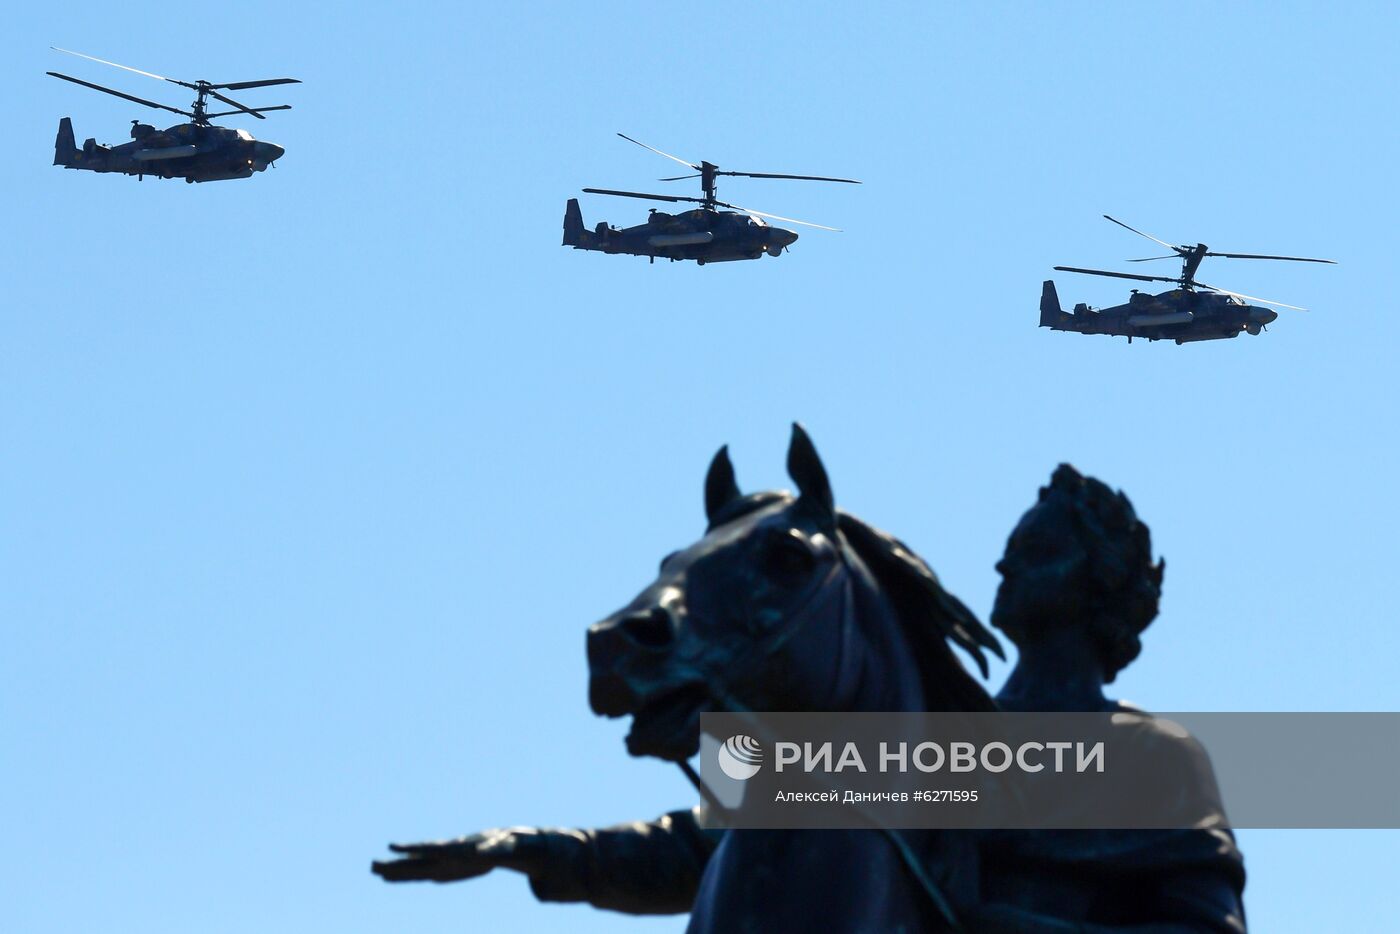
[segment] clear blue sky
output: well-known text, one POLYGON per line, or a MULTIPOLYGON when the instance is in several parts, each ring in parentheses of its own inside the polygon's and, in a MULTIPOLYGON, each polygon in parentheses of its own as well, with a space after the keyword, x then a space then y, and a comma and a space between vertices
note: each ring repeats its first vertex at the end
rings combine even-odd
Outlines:
MULTIPOLYGON (((1395 10, 1390 4, 515 4, 281 4, 250 0, 235 12, 90 3, 20 4, 7 12, 0 378, 0 572, 4 929, 19 932, 680 931, 684 919, 646 920, 537 904, 514 875, 445 888, 388 888, 367 873, 386 841, 435 838, 508 823, 588 825, 651 816, 694 799, 675 768, 625 756, 622 724, 594 719, 586 705, 583 630, 647 584, 659 557, 701 533, 701 481, 708 456, 728 441, 745 487, 787 485, 781 467, 789 420, 804 420, 824 454, 840 504, 911 542, 979 614, 989 611, 1004 537, 1062 459, 1129 491, 1168 562, 1165 604, 1119 694, 1156 710, 1396 710, 1393 590, 1397 400, 1395 10), (1210 260, 1205 280, 1298 305, 1260 337, 1178 347, 1037 330, 1039 286, 1054 264, 1113 266, 1154 248, 1099 218, 1106 211, 1171 242, 1334 257, 1337 267, 1210 260), (584 186, 649 189, 676 167, 612 136, 618 130, 680 155, 745 170, 856 176, 864 187, 725 179, 722 197, 846 229, 809 232, 782 259, 697 268, 560 249, 563 202, 584 186), (176 77, 227 81, 293 75, 304 85, 247 92, 247 101, 296 107, 247 128, 288 148, 278 167, 250 180, 197 186, 63 171, 49 165, 58 117, 107 143, 153 112, 43 76, 54 69, 184 107, 187 91, 47 51, 55 44, 176 77)), ((1394 923, 1400 833, 1245 832, 1248 910, 1257 931, 1379 930, 1394 923)), ((1060 275, 1064 301, 1121 302, 1127 283, 1060 275)), ((646 204, 582 195, 586 222, 638 223, 646 204)))

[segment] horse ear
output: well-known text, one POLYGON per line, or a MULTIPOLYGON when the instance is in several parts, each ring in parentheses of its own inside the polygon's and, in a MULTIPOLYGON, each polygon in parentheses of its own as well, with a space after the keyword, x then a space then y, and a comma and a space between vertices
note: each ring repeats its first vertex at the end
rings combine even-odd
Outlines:
POLYGON ((787 460, 787 469, 790 476, 797 484, 800 495, 799 501, 815 511, 823 521, 834 524, 836 520, 834 499, 826 470, 809 436, 799 423, 794 422, 787 460))
POLYGON ((742 495, 737 484, 733 467, 725 445, 720 448, 714 456, 707 471, 704 491, 707 521, 712 524, 724 508, 742 495))

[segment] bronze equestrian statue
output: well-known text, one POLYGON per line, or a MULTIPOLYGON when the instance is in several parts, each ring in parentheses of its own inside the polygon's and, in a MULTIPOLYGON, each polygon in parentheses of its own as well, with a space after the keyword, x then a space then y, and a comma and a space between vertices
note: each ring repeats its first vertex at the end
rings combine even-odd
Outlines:
MULTIPOLYGON (((1063 464, 1014 530, 998 568, 1003 577, 991 621, 1019 646, 1018 664, 996 700, 1002 709, 1021 711, 1132 711, 1103 696, 1103 686, 1138 655, 1140 634, 1156 615, 1164 564, 1152 562, 1149 534, 1125 496, 1063 464)), ((975 855, 945 841, 935 855, 962 868, 940 867, 957 921, 935 916, 926 928, 994 932, 1136 932, 1140 934, 1244 930, 1242 860, 1227 829, 1214 825, 1187 831, 1017 831, 952 833, 973 847, 975 855)), ((490 831, 450 842, 393 847, 406 858, 375 864, 375 871, 388 880, 456 881, 502 867, 526 873, 536 897, 551 901, 581 901, 628 913, 677 913, 691 910, 724 832, 701 830, 695 811, 684 809, 651 821, 593 830, 517 828, 490 831)), ((837 512, 837 535, 844 519, 857 540, 874 538, 921 570, 940 596, 926 606, 944 631, 981 661, 978 648, 995 646, 960 604, 937 585, 931 571, 896 541, 837 512)), ((723 449, 706 480, 711 533, 689 553, 742 516, 771 512, 782 494, 739 497, 723 449)), ((892 929, 892 919, 880 915, 850 916, 847 927, 827 914, 822 923, 826 930, 892 929)), ((644 731, 628 744, 636 754, 676 755, 694 749, 689 740, 670 750, 655 746, 644 731)), ((802 929, 795 919, 767 912, 753 930, 802 929)), ((1203 753, 1170 737, 1169 757, 1189 761, 1203 753)), ((762 559, 799 566, 806 561, 792 548, 762 559)), ((663 641, 666 635, 647 618, 633 635, 663 641)), ((652 613, 643 601, 602 626, 652 613)))

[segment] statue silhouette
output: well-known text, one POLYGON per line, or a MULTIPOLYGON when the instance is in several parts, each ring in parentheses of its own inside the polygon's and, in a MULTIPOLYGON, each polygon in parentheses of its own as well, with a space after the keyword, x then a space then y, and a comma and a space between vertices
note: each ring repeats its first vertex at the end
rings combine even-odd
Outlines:
MULTIPOLYGON (((990 621, 1018 646, 1018 662, 995 700, 1006 711, 1120 711, 1146 755, 1192 780, 1213 782, 1204 752, 1189 738, 1155 729, 1150 715, 1104 696, 1104 689, 1140 652, 1140 635, 1157 614, 1165 562, 1153 563, 1149 533, 1124 495, 1062 464, 1011 534, 998 570, 1003 576, 990 621)), ((1244 931, 1242 857, 1221 818, 1185 831, 964 831, 978 845, 980 889, 972 903, 959 904, 960 919, 968 932, 1171 934, 1244 931)), ((388 880, 455 881, 502 867, 526 873, 536 897, 548 901, 588 902, 598 907, 636 914, 664 914, 690 911, 706 867, 725 833, 700 829, 697 809, 675 811, 654 820, 598 829, 509 828, 442 843, 393 847, 408 859, 376 863, 373 870, 388 880)))

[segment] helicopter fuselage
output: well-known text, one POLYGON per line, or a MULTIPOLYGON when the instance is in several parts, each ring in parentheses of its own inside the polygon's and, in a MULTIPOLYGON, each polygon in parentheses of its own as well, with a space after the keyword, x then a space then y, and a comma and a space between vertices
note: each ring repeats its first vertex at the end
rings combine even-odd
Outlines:
POLYGON ((1068 313, 1061 309, 1053 280, 1046 280, 1043 285, 1040 325, 1057 330, 1088 334, 1102 334, 1152 340, 1173 340, 1179 344, 1198 341, 1235 338, 1241 333, 1257 335, 1279 316, 1273 309, 1248 304, 1232 295, 1179 288, 1154 295, 1134 290, 1128 303, 1097 310, 1081 303, 1068 313))
POLYGON ((619 229, 601 221, 592 231, 584 225, 577 199, 569 199, 565 214, 563 245, 578 249, 672 260, 694 260, 699 264, 758 259, 765 255, 780 256, 784 248, 798 239, 798 233, 763 223, 750 215, 699 208, 674 214, 653 210, 644 224, 619 229))
POLYGON ((1176 246, 1104 214, 1106 220, 1172 251, 1171 255, 1132 259, 1133 263, 1178 258, 1182 264, 1181 275, 1173 277, 1058 265, 1053 269, 1073 273, 1137 281, 1174 283, 1176 288, 1153 296, 1134 289, 1128 303, 1099 310, 1079 303, 1070 314, 1061 309, 1053 280, 1044 281, 1040 309, 1040 326, 1086 334, 1103 334, 1159 340, 1170 339, 1178 343, 1234 338, 1243 332, 1258 336, 1279 314, 1268 306, 1306 310, 1295 306, 1234 292, 1199 281, 1195 276, 1205 257, 1334 264, 1333 260, 1285 255, 1212 251, 1203 243, 1176 246))
POLYGON ((147 124, 133 123, 132 142, 111 146, 100 145, 90 137, 80 149, 76 146, 71 120, 66 117, 61 120, 55 146, 54 164, 73 169, 162 178, 182 178, 191 183, 252 177, 254 173, 263 171, 284 154, 283 148, 275 144, 256 140, 245 130, 184 122, 160 131, 147 124))

